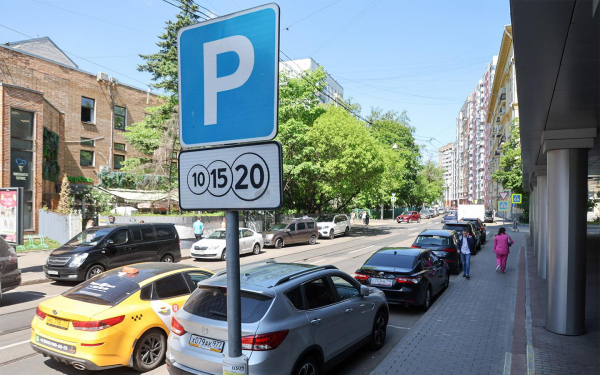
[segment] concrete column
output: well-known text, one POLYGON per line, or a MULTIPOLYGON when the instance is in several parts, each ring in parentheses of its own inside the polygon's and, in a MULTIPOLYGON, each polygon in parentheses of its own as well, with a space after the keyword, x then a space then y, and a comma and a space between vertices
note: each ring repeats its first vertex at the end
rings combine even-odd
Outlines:
MULTIPOLYGON (((537 240, 536 236, 538 228, 537 215, 537 186, 532 186, 531 194, 532 204, 533 208, 530 213, 532 218, 533 228, 530 233, 531 242, 532 242, 533 253, 534 257, 537 257, 537 240)), ((537 184, 537 179, 534 178, 537 184)))
POLYGON ((538 175, 537 180, 537 206, 536 210, 537 222, 536 240, 537 266, 537 276, 542 279, 546 279, 547 269, 547 210, 548 206, 547 183, 547 176, 543 175, 538 175))
POLYGON ((548 222, 547 229, 547 299, 545 328, 552 332, 565 335, 581 335, 585 333, 585 292, 586 270, 586 206, 587 194, 588 150, 583 148, 577 149, 565 149, 547 150, 547 200, 548 204, 547 213, 548 222))

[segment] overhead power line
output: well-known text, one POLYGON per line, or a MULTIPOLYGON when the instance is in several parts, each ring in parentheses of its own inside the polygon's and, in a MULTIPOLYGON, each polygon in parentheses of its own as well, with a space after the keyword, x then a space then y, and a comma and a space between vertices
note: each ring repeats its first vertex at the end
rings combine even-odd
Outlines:
POLYGON ((342 1, 343 0, 338 0, 318 10, 299 20, 291 24, 284 28, 284 29, 289 31, 289 28, 305 20, 322 11, 342 1))

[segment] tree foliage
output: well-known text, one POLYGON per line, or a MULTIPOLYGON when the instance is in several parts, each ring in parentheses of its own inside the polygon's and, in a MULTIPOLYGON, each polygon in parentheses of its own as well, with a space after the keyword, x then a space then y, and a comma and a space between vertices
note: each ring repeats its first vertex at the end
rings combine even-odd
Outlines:
POLYGON ((71 201, 71 193, 70 186, 67 175, 65 173, 63 176, 59 198, 59 203, 56 212, 66 214, 70 214, 72 206, 71 201))
POLYGON ((491 177, 506 189, 510 190, 514 193, 523 194, 524 192, 522 185, 522 168, 521 153, 520 134, 519 119, 516 117, 511 126, 510 136, 503 148, 504 153, 500 160, 500 164, 498 170, 493 173, 491 177))

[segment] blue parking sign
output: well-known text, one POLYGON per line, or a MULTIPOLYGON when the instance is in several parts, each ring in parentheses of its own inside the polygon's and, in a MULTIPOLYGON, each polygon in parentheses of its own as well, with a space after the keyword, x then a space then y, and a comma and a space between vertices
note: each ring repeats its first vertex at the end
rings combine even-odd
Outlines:
POLYGON ((269 4, 182 28, 178 34, 180 144, 184 147, 190 147, 247 142, 273 139, 277 134, 279 39, 279 7, 275 4, 269 4))

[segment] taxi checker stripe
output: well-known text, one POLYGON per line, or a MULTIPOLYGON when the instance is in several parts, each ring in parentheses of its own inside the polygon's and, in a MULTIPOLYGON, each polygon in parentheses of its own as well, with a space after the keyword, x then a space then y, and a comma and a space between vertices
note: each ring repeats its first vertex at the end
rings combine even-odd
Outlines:
POLYGON ((137 321, 142 319, 143 315, 141 314, 137 315, 132 315, 131 318, 132 320, 137 321))

